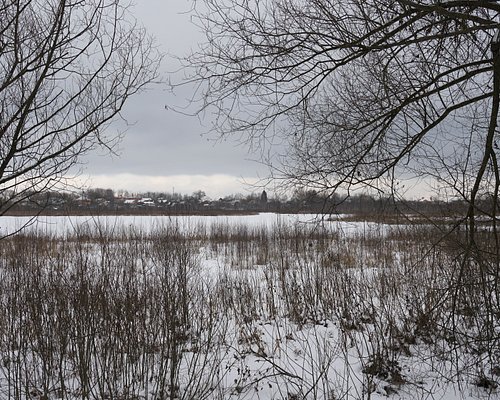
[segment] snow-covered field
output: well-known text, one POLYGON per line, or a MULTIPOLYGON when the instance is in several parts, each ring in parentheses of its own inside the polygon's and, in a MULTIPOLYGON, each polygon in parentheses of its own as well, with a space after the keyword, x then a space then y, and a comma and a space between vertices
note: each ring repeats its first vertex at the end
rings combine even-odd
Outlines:
POLYGON ((26 218, 0 217, 0 231, 4 237, 24 227, 23 234, 0 240, 0 317, 3 322, 0 345, 0 399, 71 399, 287 399, 457 399, 498 398, 500 323, 487 315, 490 342, 485 341, 484 311, 452 314, 448 295, 455 253, 437 247, 429 258, 433 235, 422 227, 389 226, 363 222, 317 221, 314 215, 259 214, 251 216, 217 217, 41 217, 35 222, 26 218))

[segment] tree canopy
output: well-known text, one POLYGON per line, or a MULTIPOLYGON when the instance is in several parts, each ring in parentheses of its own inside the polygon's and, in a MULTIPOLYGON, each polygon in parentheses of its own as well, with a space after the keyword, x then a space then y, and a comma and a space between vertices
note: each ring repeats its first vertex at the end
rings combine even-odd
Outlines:
POLYGON ((306 2, 299 0, 206 0, 198 8, 196 19, 206 32, 206 43, 187 60, 193 74, 188 78, 199 83, 198 110, 216 110, 215 128, 223 135, 238 134, 254 144, 264 145, 273 141, 287 144, 287 151, 273 167, 274 175, 292 184, 307 185, 321 191, 349 190, 358 186, 367 186, 400 194, 396 177, 431 177, 435 187, 473 203, 478 195, 498 192, 498 173, 495 141, 498 106, 498 90, 495 79, 498 45, 494 38, 498 31, 500 5, 493 1, 375 0, 314 0, 306 2))
POLYGON ((120 134, 106 130, 114 118, 118 116, 128 98, 157 78, 157 70, 161 57, 153 45, 153 41, 131 16, 127 5, 115 0, 68 1, 64 0, 1 0, 0 5, 0 111, 0 191, 12 194, 4 199, 0 209, 2 213, 26 194, 52 187, 89 150, 98 146, 112 148, 120 134))

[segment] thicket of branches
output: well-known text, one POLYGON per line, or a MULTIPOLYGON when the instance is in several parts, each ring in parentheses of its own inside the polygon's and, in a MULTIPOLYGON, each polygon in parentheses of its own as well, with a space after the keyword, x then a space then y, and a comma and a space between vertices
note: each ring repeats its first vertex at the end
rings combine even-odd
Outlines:
POLYGON ((112 0, 69 1, 65 0, 1 0, 0 8, 0 191, 10 195, 0 203, 0 214, 34 191, 39 192, 54 186, 79 159, 81 155, 98 146, 111 148, 119 137, 119 133, 106 131, 111 121, 118 116, 126 100, 156 78, 158 65, 161 57, 154 47, 152 40, 130 15, 128 5, 112 0))
POLYGON ((498 28, 497 15, 500 8, 494 1, 356 1, 340 2, 320 0, 305 3, 293 0, 269 1, 206 1, 198 19, 207 34, 207 44, 187 61, 195 70, 194 80, 200 80, 202 108, 214 106, 218 114, 217 127, 224 134, 239 132, 252 140, 261 140, 277 135, 291 146, 277 172, 294 183, 307 184, 326 190, 364 185, 380 186, 379 179, 406 171, 433 175, 459 195, 472 201, 483 191, 495 189, 491 182, 495 165, 494 130, 496 124, 498 91, 494 86, 494 54, 493 37, 498 28))

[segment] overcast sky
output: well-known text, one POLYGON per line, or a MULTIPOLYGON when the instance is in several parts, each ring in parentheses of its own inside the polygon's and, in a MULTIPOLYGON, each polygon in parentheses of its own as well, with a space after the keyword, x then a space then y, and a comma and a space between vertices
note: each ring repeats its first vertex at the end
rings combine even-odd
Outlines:
MULTIPOLYGON (((248 193, 251 188, 243 182, 254 182, 266 175, 267 170, 256 161, 257 156, 249 153, 247 148, 231 141, 219 142, 214 140, 215 136, 205 135, 209 121, 200 122, 196 117, 189 117, 172 111, 170 107, 186 104, 186 99, 189 93, 185 90, 172 95, 166 85, 159 85, 130 99, 123 114, 129 123, 134 123, 127 130, 118 148, 118 156, 94 153, 85 157, 82 176, 88 186, 127 190, 131 192, 149 191, 168 192, 173 191, 189 194, 196 190, 203 190, 210 196, 215 198, 234 193, 248 193)), ((154 36, 163 52, 183 56, 201 40, 201 34, 191 22, 188 12, 191 4, 190 0, 137 0, 133 12, 138 21, 154 36)), ((162 73, 165 79, 169 79, 169 71, 175 70, 174 60, 166 56, 162 68, 162 73)))

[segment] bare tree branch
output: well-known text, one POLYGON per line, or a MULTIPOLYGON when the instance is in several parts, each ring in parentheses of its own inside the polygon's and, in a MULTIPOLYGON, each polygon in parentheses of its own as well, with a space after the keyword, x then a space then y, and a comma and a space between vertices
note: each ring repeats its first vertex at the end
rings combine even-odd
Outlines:
POLYGON ((3 0, 0 4, 2 15, 0 27, 0 190, 15 189, 5 207, 22 197, 25 189, 35 190, 52 186, 88 151, 97 146, 112 149, 118 135, 106 132, 109 125, 119 114, 128 98, 156 79, 161 56, 154 47, 153 41, 129 14, 128 6, 113 0, 94 0, 86 2, 62 0, 3 0))

